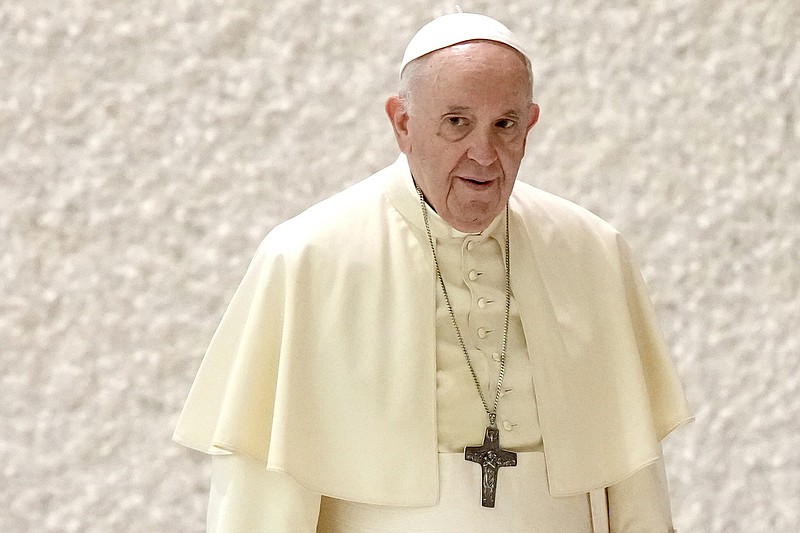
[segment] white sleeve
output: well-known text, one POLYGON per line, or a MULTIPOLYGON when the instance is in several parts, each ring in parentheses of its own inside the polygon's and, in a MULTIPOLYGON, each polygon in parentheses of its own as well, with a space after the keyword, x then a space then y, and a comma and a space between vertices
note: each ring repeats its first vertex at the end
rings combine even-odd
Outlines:
POLYGON ((207 533, 315 533, 317 525, 321 496, 300 486, 287 474, 266 470, 263 464, 239 454, 213 456, 212 461, 212 473, 207 520, 207 533))
POLYGON ((609 523, 611 533, 667 533, 674 532, 672 522, 670 504, 664 462, 662 457, 656 462, 642 469, 620 483, 608 487, 607 491, 608 497, 609 523))

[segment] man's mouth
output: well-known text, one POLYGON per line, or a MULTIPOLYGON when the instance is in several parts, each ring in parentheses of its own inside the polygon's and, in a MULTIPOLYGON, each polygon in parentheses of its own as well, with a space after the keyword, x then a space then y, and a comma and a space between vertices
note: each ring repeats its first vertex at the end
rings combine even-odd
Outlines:
POLYGON ((488 186, 492 184, 495 180, 488 178, 477 178, 473 177, 459 176, 460 179, 470 186, 483 188, 488 186))

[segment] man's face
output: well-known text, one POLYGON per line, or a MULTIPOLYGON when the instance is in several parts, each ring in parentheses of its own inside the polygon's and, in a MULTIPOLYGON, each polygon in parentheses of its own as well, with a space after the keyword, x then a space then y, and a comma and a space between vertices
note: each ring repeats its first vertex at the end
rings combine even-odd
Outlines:
POLYGON ((400 148, 407 156, 413 177, 428 202, 443 219, 456 229, 466 232, 482 231, 503 210, 510 195, 524 153, 527 133, 538 118, 538 106, 530 102, 530 88, 526 64, 518 53, 505 45, 484 41, 475 41, 449 47, 429 55, 411 90, 411 107, 408 111, 398 102, 387 101, 387 111, 393 123, 400 148))

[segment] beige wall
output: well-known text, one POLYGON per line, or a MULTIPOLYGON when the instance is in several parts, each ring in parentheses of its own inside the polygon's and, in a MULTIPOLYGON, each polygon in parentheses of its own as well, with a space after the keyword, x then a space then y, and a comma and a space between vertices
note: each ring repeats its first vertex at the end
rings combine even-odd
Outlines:
MULTIPOLYGON (((204 521, 208 459, 170 443, 172 428, 206 344, 261 237, 276 223, 392 161, 397 153, 382 107, 406 41, 425 20, 453 9, 449 1, 349 2, 293 0, 0 2, 0 266, 0 532, 200 532, 204 521)), ((683 532, 793 531, 800 522, 800 162, 800 5, 796 0, 666 1, 460 1, 464 10, 491 14, 510 25, 533 54, 542 119, 531 135, 521 179, 579 202, 620 227, 636 250, 698 420, 666 440, 676 525, 683 532)))

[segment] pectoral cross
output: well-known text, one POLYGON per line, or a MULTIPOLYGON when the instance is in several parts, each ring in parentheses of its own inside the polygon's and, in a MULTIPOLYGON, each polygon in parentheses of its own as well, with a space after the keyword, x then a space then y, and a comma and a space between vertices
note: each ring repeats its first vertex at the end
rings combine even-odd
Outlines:
POLYGON ((465 448, 465 459, 480 464, 482 469, 482 507, 495 507, 498 471, 500 467, 517 466, 517 453, 499 448, 499 431, 496 427, 490 426, 486 430, 483 444, 479 446, 469 446, 465 448))

